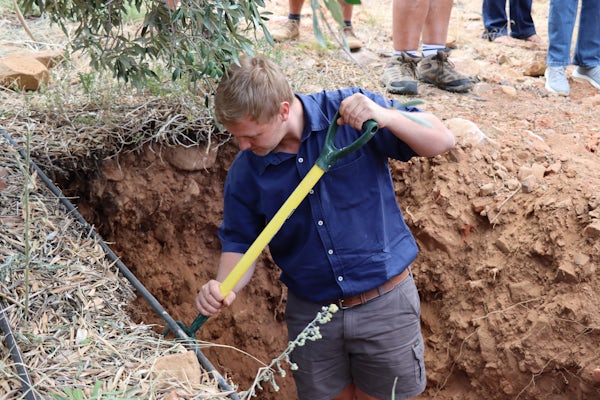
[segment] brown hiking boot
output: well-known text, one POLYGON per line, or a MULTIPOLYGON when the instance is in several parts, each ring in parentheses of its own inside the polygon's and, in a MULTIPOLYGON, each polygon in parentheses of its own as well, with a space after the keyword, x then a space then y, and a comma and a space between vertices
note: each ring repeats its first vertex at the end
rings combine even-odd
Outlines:
POLYGON ((351 26, 347 26, 343 28, 342 33, 346 43, 348 47, 351 51, 355 51, 360 49, 363 45, 363 44, 360 39, 358 39, 354 32, 352 27, 351 26))
POLYGON ((448 55, 443 50, 438 50, 437 54, 424 58, 418 63, 417 70, 417 74, 420 80, 429 83, 433 84, 439 88, 445 90, 452 92, 463 93, 467 92, 474 86, 470 79, 456 71, 455 67, 448 59, 448 55))
POLYGON ((292 19, 288 19, 284 24, 276 28, 270 32, 272 36, 274 41, 281 42, 290 40, 295 39, 299 37, 299 27, 300 21, 292 19))
POLYGON ((390 62, 385 67, 382 79, 382 83, 386 88, 387 92, 392 94, 417 95, 417 86, 416 69, 419 62, 420 58, 415 58, 404 52, 403 52, 398 56, 394 56, 390 62))

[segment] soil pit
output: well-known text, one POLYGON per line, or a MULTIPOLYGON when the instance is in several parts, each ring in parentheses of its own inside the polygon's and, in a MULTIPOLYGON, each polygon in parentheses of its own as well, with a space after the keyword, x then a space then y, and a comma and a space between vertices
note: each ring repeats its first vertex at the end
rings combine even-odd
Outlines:
MULTIPOLYGON (((422 251, 412 267, 422 300, 422 325, 426 343, 427 391, 419 398, 448 400, 503 399, 600 399, 600 388, 592 379, 592 370, 600 364, 598 346, 600 342, 599 279, 600 251, 598 243, 599 203, 596 178, 584 174, 570 160, 558 158, 530 138, 507 134, 501 143, 486 139, 476 143, 463 140, 454 151, 431 160, 417 158, 408 163, 392 163, 398 201, 422 251)), ((227 170, 238 148, 228 141, 216 149, 150 146, 105 162, 95 174, 74 177, 69 186, 71 194, 78 193, 78 208, 171 316, 189 326, 197 314, 193 299, 202 284, 215 275, 220 248, 217 233, 222 214, 222 189, 227 170)), ((231 308, 208 320, 197 332, 196 338, 214 344, 202 349, 220 373, 244 390, 250 386, 262 362, 267 363, 282 352, 288 343, 283 314, 287 291, 278 281, 279 271, 267 254, 261 257, 255 275, 231 308)), ((292 377, 278 378, 279 393, 266 386, 259 399, 297 399, 292 377)), ((141 297, 131 308, 135 320, 156 325, 157 332, 164 331, 164 324, 141 297)))

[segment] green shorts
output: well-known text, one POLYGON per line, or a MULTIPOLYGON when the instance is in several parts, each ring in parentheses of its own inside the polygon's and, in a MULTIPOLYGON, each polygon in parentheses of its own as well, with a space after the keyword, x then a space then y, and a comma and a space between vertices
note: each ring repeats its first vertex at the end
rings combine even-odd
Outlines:
MULTIPOLYGON (((305 345, 294 350, 291 355, 292 361, 298 365, 298 370, 293 372, 300 400, 331 400, 353 382, 364 393, 383 399, 392 399, 395 384, 395 400, 399 400, 414 397, 423 392, 426 385, 424 358, 424 345, 420 327, 420 300, 412 275, 412 273, 391 291, 364 304, 336 312, 331 320, 320 327, 322 338, 315 341, 307 341, 305 345)), ((286 315, 289 337, 292 341, 324 306, 306 301, 288 292, 286 315)))

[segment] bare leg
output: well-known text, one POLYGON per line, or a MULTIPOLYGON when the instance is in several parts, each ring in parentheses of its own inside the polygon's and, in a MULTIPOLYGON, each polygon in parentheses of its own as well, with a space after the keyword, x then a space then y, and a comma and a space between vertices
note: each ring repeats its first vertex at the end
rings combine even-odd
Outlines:
POLYGON ((304 1, 305 0, 289 0, 289 13, 292 14, 301 14, 302 9, 304 1))
POLYGON ((431 0, 427 16, 424 25, 422 37, 423 43, 431 44, 444 45, 445 47, 448 31, 453 2, 453 0, 431 0))
POLYGON ((344 21, 352 21, 353 7, 351 4, 346 3, 342 0, 338 0, 340 5, 342 9, 342 13, 344 21))
POLYGON ((440 1, 438 0, 393 0, 393 18, 392 25, 393 45, 395 50, 399 51, 418 50, 420 39, 430 5, 430 1, 440 1))

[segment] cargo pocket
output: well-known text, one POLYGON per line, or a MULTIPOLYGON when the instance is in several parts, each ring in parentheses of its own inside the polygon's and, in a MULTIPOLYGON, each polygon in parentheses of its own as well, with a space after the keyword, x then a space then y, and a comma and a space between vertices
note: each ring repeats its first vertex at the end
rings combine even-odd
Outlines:
POLYGON ((414 367, 415 365, 415 379, 417 384, 422 384, 425 380, 424 350, 424 343, 422 337, 419 337, 412 346, 413 355, 415 360, 414 367))

